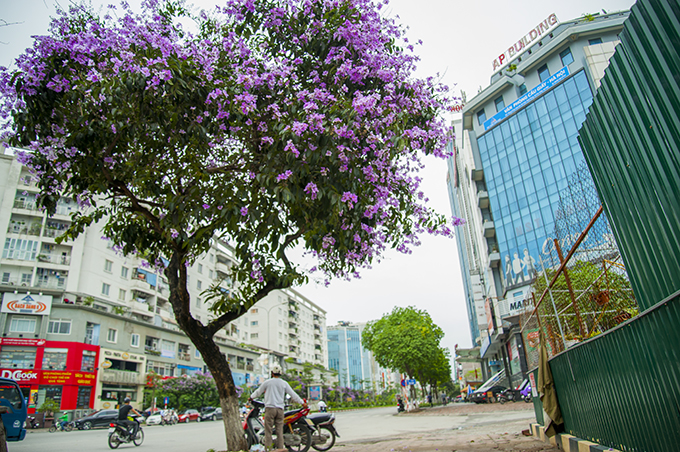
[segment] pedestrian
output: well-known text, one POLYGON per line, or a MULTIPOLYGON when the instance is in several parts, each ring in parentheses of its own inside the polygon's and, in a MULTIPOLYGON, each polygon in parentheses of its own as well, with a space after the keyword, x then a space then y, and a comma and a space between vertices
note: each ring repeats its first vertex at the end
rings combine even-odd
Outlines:
POLYGON ((284 447, 283 425, 284 417, 284 405, 285 395, 288 394, 294 402, 301 404, 307 409, 307 403, 294 392, 288 383, 280 378, 282 371, 280 365, 274 364, 271 369, 271 379, 266 381, 255 391, 250 396, 249 400, 252 404, 252 400, 264 394, 265 414, 264 413, 265 429, 265 447, 269 450, 272 445, 272 427, 276 427, 276 452, 288 452, 284 447))
POLYGON ((325 412, 327 411, 327 407, 326 403, 322 400, 321 399, 318 403, 318 406, 319 412, 325 412))

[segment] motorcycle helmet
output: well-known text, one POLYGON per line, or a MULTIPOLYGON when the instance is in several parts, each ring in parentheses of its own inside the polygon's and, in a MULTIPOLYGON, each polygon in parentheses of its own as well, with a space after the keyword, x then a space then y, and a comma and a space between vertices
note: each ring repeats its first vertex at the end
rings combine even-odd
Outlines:
POLYGON ((275 375, 281 375, 282 371, 282 369, 279 364, 275 364, 271 366, 271 373, 275 375))
POLYGON ((124 400, 124 403, 130 403, 131 401, 132 400, 128 397, 127 396, 124 400))

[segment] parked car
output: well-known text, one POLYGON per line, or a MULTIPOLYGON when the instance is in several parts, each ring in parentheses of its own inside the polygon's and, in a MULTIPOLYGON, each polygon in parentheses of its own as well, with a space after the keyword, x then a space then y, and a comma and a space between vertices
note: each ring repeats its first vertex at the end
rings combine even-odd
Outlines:
POLYGON ((108 409, 110 410, 103 410, 93 413, 92 415, 75 420, 75 425, 77 429, 84 430, 88 430, 97 427, 108 427, 111 422, 115 421, 118 417, 118 410, 112 409, 114 410, 108 409))
POLYGON ((472 402, 478 403, 486 403, 490 402, 488 397, 488 393, 491 392, 494 398, 497 399, 498 395, 502 392, 508 388, 498 385, 492 387, 491 388, 478 390, 472 393, 470 398, 472 402))
POLYGON ((222 419, 223 418, 222 413, 222 409, 220 408, 215 408, 217 409, 207 410, 209 411, 204 411, 200 414, 200 418, 203 420, 210 420, 214 421, 218 419, 222 419))
POLYGON ((188 423, 191 421, 195 421, 200 422, 201 420, 200 414, 199 414, 198 410, 194 409, 188 409, 178 415, 179 421, 179 422, 183 422, 188 423))
POLYGON ((458 403, 466 401, 465 400, 462 395, 458 395, 453 399, 454 403, 458 403))

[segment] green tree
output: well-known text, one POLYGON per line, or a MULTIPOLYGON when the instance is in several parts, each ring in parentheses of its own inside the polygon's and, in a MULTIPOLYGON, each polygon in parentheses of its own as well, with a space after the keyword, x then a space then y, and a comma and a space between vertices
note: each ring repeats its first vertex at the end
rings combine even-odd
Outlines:
POLYGON ((19 58, 13 70, 0 68, 0 130, 11 145, 30 149, 18 158, 31 169, 41 190, 37 202, 52 215, 61 195, 75 199, 83 209, 72 214, 70 227, 58 241, 74 239, 95 222, 103 223, 103 232, 124 255, 136 254, 162 270, 170 283, 170 301, 179 326, 198 349, 216 382, 224 415, 227 445, 230 451, 246 449, 238 411, 238 394, 229 366, 212 336, 271 292, 306 282, 308 275, 288 254, 297 245, 318 261, 314 269, 326 278, 346 277, 371 264, 388 246, 407 252, 424 232, 451 236, 450 222, 425 206, 417 175, 423 153, 443 157, 449 129, 440 114, 447 108, 446 89, 432 80, 412 77, 417 58, 405 42, 402 28, 379 10, 384 5, 365 0, 229 0, 215 11, 192 14, 180 0, 147 0, 138 14, 125 4, 102 17, 86 6, 73 4, 53 20, 49 35, 36 38, 33 48, 19 58), (218 238, 233 244, 236 261, 228 276, 233 288, 217 281, 203 295, 215 314, 204 323, 191 315, 186 268, 218 238))
POLYGON ((391 313, 376 321, 369 322, 362 334, 362 340, 365 348, 372 351, 377 362, 382 366, 389 369, 393 369, 412 378, 417 378, 424 387, 425 384, 436 385, 450 377, 449 351, 440 347, 440 342, 444 334, 440 327, 434 324, 429 314, 425 311, 410 307, 403 308, 395 307, 391 313))
POLYGON ((199 408, 207 406, 214 406, 219 404, 219 397, 215 381, 210 374, 199 373, 190 376, 187 375, 163 381, 160 387, 160 397, 170 396, 172 401, 179 409, 190 408, 199 408))

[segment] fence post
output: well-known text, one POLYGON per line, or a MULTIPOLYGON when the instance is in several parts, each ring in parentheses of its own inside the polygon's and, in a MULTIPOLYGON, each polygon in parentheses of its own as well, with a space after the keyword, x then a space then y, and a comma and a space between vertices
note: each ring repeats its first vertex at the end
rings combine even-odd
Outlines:
MULTIPOLYGON (((586 340, 586 335, 585 331, 578 307, 576 301, 571 283, 567 270, 566 264, 563 269, 563 273, 566 281, 570 297, 572 301, 572 305, 576 316, 579 327, 579 331, 581 336, 581 340, 586 340)), ((561 248, 557 239, 554 240, 555 247, 561 264, 564 264, 564 260, 561 248)))

